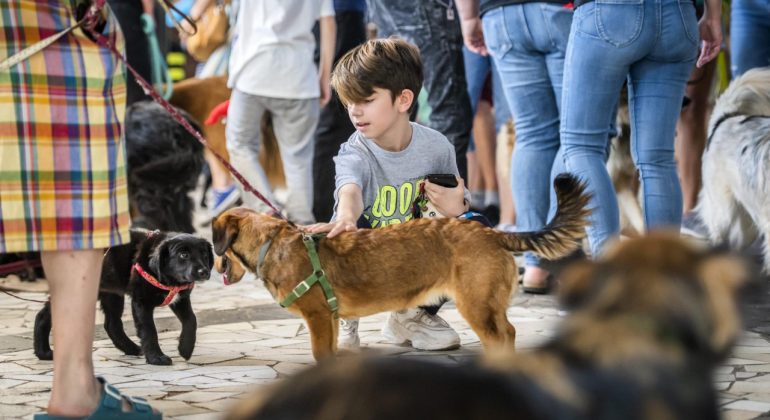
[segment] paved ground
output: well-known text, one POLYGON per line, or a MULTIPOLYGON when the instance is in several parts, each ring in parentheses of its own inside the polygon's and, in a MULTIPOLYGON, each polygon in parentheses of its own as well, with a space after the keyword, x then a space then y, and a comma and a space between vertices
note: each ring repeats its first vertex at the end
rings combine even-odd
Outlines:
MULTIPOLYGON (((163 350, 174 359, 172 367, 148 366, 143 358, 126 356, 115 349, 100 324, 103 320, 99 314, 94 353, 96 371, 129 395, 146 397, 170 419, 217 419, 233 404, 256 388, 277 380, 313 364, 307 331, 302 322, 275 304, 260 282, 248 277, 238 284, 225 287, 218 276, 197 287, 192 296, 199 323, 197 347, 190 361, 185 361, 176 354, 176 339, 180 326, 167 307, 155 312, 163 350)), ((32 330, 35 314, 43 305, 19 300, 0 294, 0 419, 28 418, 45 407, 50 389, 52 363, 35 359, 32 351, 32 330)), ((757 418, 770 411, 770 310, 770 296, 765 292, 755 297, 749 311, 747 330, 732 356, 716 373, 714 381, 721 394, 721 406, 727 419, 757 418)), ((480 353, 478 339, 450 303, 441 313, 462 336, 462 349, 448 352, 422 352, 383 343, 379 333, 385 314, 363 319, 361 325, 363 351, 369 354, 382 354, 394 357, 426 358, 440 363, 455 364, 480 353)), ((519 351, 528 351, 549 337, 560 318, 554 298, 550 296, 531 296, 520 293, 512 301, 507 314, 518 330, 517 344, 519 351)), ((123 319, 130 335, 136 340, 128 312, 123 319)), ((45 299, 43 293, 20 293, 24 298, 45 299)))

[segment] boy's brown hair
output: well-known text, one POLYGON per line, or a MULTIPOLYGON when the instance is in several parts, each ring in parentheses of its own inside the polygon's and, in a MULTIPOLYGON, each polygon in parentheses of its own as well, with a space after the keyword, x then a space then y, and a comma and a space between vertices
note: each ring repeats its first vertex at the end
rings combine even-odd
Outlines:
POLYGON ((395 38, 370 40, 346 53, 339 61, 335 67, 331 76, 331 85, 338 95, 343 104, 360 103, 373 94, 375 88, 390 90, 392 101, 405 89, 411 90, 414 94, 414 99, 409 112, 414 109, 423 81, 423 71, 419 50, 413 45, 401 39, 395 38))

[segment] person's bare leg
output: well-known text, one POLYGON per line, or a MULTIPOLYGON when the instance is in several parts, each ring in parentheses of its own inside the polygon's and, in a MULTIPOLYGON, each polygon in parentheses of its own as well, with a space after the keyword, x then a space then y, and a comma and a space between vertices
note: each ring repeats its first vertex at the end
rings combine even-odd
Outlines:
MULTIPOLYGON (((474 138, 476 149, 476 159, 482 180, 482 186, 487 196, 498 191, 497 180, 495 172, 495 162, 496 140, 495 123, 493 109, 490 103, 485 100, 480 100, 474 122, 474 138)), ((499 200, 490 200, 488 196, 484 205, 495 205, 499 206, 499 200)))
POLYGON ((472 150, 467 152, 466 155, 467 163, 468 183, 467 187, 471 194, 471 208, 480 208, 483 204, 483 192, 483 178, 482 178, 476 151, 472 150))
POLYGON ((495 169, 500 201, 500 216, 499 225, 503 226, 515 224, 515 211, 512 194, 512 189, 510 183, 510 164, 515 134, 513 128, 512 121, 509 120, 507 123, 502 125, 496 138, 495 169))
POLYGON ((224 190, 230 187, 233 183, 232 177, 227 169, 212 153, 207 150, 204 153, 205 159, 209 166, 211 172, 212 184, 211 183, 212 188, 219 190, 224 190))
POLYGON ((42 263, 50 286, 51 308, 53 328, 54 352, 53 386, 47 411, 49 415, 72 416, 87 416, 95 410, 100 394, 100 386, 95 379, 92 358, 96 305, 103 254, 103 250, 74 250, 42 252, 42 263))
POLYGON ((675 144, 675 153, 683 198, 683 215, 691 212, 697 203, 698 196, 701 186, 701 162, 706 140, 706 123, 709 110, 709 98, 713 85, 716 62, 715 60, 700 68, 695 68, 690 77, 686 90, 686 96, 691 99, 690 104, 682 110, 677 126, 677 134, 675 144))

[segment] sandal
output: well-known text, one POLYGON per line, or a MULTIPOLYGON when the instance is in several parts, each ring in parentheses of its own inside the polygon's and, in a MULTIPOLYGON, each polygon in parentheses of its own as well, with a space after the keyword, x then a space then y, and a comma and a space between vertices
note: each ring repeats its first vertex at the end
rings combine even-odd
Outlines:
POLYGON ((34 420, 49 420, 94 419, 139 420, 162 420, 162 413, 156 413, 144 398, 125 396, 120 393, 115 387, 108 383, 104 378, 97 376, 97 380, 102 384, 103 389, 101 397, 96 409, 90 416, 84 417, 74 417, 54 416, 43 413, 34 415, 34 420), (123 411, 123 400, 128 402, 131 407, 130 411, 123 411))
POLYGON ((523 281, 523 274, 522 277, 521 283, 522 285, 522 289, 525 293, 534 294, 548 294, 551 290, 554 280, 553 274, 549 274, 546 278, 542 286, 527 286, 523 281))

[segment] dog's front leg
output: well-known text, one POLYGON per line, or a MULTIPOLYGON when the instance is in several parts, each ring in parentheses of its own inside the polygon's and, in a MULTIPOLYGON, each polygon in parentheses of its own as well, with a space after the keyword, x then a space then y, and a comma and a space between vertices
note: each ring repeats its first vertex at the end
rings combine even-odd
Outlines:
POLYGON ((143 305, 136 299, 132 299, 132 311, 137 332, 141 342, 141 346, 147 362, 156 365, 171 365, 171 359, 163 353, 159 346, 157 331, 155 326, 153 317, 154 307, 143 305))
POLYGON ((334 357, 335 353, 336 343, 337 338, 335 334, 332 322, 338 322, 327 312, 316 312, 307 314, 303 313, 303 316, 307 324, 311 341, 311 345, 314 358, 317 361, 334 357))
POLYGON ((197 320, 191 306, 191 302, 189 296, 184 296, 180 295, 176 301, 169 306, 180 321, 182 325, 181 333, 179 338, 178 349, 179 353, 185 360, 189 360, 193 352, 196 340, 197 320))

